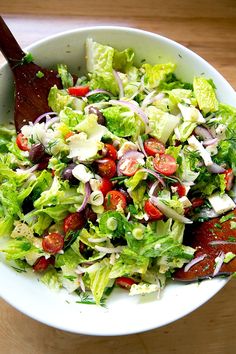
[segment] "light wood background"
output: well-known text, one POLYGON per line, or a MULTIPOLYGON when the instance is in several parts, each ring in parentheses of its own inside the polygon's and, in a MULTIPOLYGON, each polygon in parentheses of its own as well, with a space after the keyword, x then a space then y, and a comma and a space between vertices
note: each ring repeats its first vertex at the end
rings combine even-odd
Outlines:
MULTIPOLYGON (((0 0, 0 12, 23 47, 46 36, 70 29, 93 25, 120 25, 139 28, 161 34, 177 41, 193 50, 210 62, 229 82, 236 90, 236 0, 200 0, 196 1, 186 0, 118 0, 114 1, 104 0, 89 0, 85 1, 73 0, 62 1, 58 0, 0 0)), ((14 309, 5 302, 0 299, 0 354, 50 354, 69 353, 90 354, 94 353, 109 354, 131 353, 140 354, 167 354, 172 353, 185 354, 189 353, 226 354, 236 353, 236 337, 235 333, 236 323, 235 299, 236 295, 236 283, 233 279, 224 289, 206 304, 188 316, 170 325, 144 333, 120 337, 92 337, 72 334, 50 328, 23 315, 14 309)), ((0 65, 4 61, 0 54, 0 65)))

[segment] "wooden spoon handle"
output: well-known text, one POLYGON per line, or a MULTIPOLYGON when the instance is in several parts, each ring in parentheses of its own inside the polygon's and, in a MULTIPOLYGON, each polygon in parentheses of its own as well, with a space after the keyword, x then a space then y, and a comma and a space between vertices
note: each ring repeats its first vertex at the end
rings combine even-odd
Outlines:
POLYGON ((13 70, 15 66, 19 63, 25 55, 24 51, 21 48, 17 42, 15 38, 9 29, 2 17, 0 15, 0 49, 4 56, 8 62, 12 70, 13 70))

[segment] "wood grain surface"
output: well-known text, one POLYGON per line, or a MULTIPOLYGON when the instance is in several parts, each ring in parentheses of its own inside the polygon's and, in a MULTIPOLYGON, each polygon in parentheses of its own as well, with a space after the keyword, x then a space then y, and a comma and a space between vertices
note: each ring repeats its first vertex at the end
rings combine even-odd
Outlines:
MULTIPOLYGON (((114 2, 107 0, 84 1, 74 0, 61 1, 51 0, 44 1, 22 0, 0 0, 0 12, 23 47, 49 35, 74 28, 95 25, 119 25, 139 28, 161 34, 177 41, 195 51, 213 65, 229 82, 236 90, 236 0, 200 0, 196 1, 186 0, 171 0, 167 1, 151 0, 118 0, 114 2)), ((50 354, 69 353, 90 354, 94 353, 109 354, 131 353, 139 354, 174 353, 185 354, 189 353, 226 354, 234 353, 236 348, 236 338, 235 334, 236 314, 234 301, 236 294, 236 280, 231 280, 225 288, 206 304, 191 314, 180 320, 165 327, 144 333, 120 337, 92 337, 72 334, 54 329, 33 320, 18 312, 1 299, 0 302, 0 354, 50 354)), ((0 64, 5 61, 0 54, 0 64)))

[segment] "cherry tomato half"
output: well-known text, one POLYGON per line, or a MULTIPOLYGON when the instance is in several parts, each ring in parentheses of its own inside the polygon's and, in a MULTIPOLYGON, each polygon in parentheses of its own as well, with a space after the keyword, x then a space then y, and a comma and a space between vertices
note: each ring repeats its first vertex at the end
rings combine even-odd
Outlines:
POLYGON ((231 190, 233 186, 234 174, 232 169, 230 169, 232 168, 228 169, 224 172, 225 176, 226 187, 226 191, 230 191, 231 190))
POLYGON ((117 160, 117 151, 113 145, 109 144, 105 144, 105 149, 107 150, 106 157, 110 158, 115 161, 117 160))
POLYGON ((107 193, 112 190, 113 186, 112 182, 106 177, 104 177, 101 179, 101 183, 99 189, 103 194, 105 197, 107 193))
POLYGON ((129 290, 133 284, 137 284, 137 282, 135 282, 132 278, 126 277, 120 277, 115 280, 115 284, 122 288, 127 289, 129 290))
POLYGON ((123 160, 125 161, 120 162, 119 165, 119 169, 122 174, 128 176, 133 176, 137 171, 140 167, 138 162, 137 159, 129 157, 128 157, 123 160))
POLYGON ((42 239, 42 246, 44 251, 53 254, 55 254, 62 250, 64 246, 64 239, 62 235, 58 233, 50 233, 42 239))
POLYGON ((163 218, 163 215, 161 211, 156 207, 148 200, 145 202, 144 209, 146 213, 152 221, 153 220, 159 220, 163 218))
POLYGON ((83 215, 80 213, 70 213, 64 220, 64 232, 66 233, 69 231, 73 231, 78 230, 84 227, 85 223, 85 219, 83 215))
POLYGON ((153 156, 157 155, 155 154, 160 154, 160 155, 165 153, 165 146, 155 138, 150 138, 146 140, 145 140, 144 144, 144 148, 147 154, 153 156))
POLYGON ((47 259, 43 256, 41 256, 41 257, 37 259, 33 266, 33 270, 37 272, 41 272, 47 269, 50 264, 54 264, 55 262, 55 261, 54 257, 51 257, 47 259))
POLYGON ((23 151, 28 151, 30 150, 28 144, 28 139, 25 137, 24 136, 22 133, 20 133, 17 135, 16 142, 16 143, 19 149, 23 151))
POLYGON ((116 210, 116 209, 118 205, 124 209, 126 208, 127 202, 126 204, 126 199, 123 193, 120 192, 115 190, 111 190, 113 191, 109 191, 106 195, 104 203, 104 206, 106 210, 116 210))
POLYGON ((90 91, 89 86, 76 86, 74 87, 70 87, 67 89, 69 94, 73 96, 81 97, 84 96, 90 91))
POLYGON ((175 158, 168 154, 164 154, 160 155, 157 154, 154 159, 153 162, 154 167, 156 171, 164 175, 169 176, 175 173, 177 169, 177 164, 175 158))
POLYGON ((180 198, 186 195, 186 188, 183 184, 179 183, 174 183, 176 184, 171 185, 176 188, 176 192, 177 192, 180 198))
POLYGON ((96 160, 98 168, 98 173, 101 177, 105 177, 109 179, 115 176, 116 172, 116 163, 110 158, 104 158, 102 159, 96 160))

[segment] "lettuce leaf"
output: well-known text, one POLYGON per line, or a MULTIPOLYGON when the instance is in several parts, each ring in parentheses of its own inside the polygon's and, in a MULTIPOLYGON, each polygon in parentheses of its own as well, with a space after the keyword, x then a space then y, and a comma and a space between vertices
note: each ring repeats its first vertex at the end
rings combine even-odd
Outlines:
POLYGON ((180 118, 178 117, 163 111, 153 106, 150 106, 146 108, 146 112, 148 116, 149 120, 150 131, 150 135, 156 138, 165 144, 173 132, 175 128, 179 123, 180 122, 180 118))
POLYGON ((91 89, 98 89, 98 88, 106 90, 110 92, 116 96, 119 92, 118 85, 114 77, 113 70, 113 66, 114 48, 95 42, 89 37, 86 41, 86 52, 87 66, 87 70, 90 74, 90 80, 89 85, 91 89))
POLYGON ((110 282, 110 278, 109 277, 112 265, 109 263, 109 259, 106 259, 106 258, 101 261, 97 263, 98 268, 97 266, 96 270, 89 272, 90 287, 96 303, 97 304, 99 305, 104 292, 110 282))
POLYGON ((214 112, 218 110, 218 101, 216 97, 214 88, 213 87, 206 78, 202 77, 194 77, 193 84, 194 93, 198 103, 199 108, 203 111, 204 115, 210 112, 214 112))
POLYGON ((142 69, 144 70, 144 85, 149 89, 153 89, 158 87, 161 81, 165 80, 166 76, 174 72, 176 68, 176 65, 172 63, 158 64, 157 64, 153 66, 147 63, 142 65, 142 69))
POLYGON ((111 278, 115 278, 123 276, 132 276, 136 274, 136 273, 141 274, 145 274, 149 265, 150 260, 146 257, 141 255, 139 255, 132 250, 128 248, 124 248, 120 255, 120 256, 116 261, 112 267, 109 277, 111 278))
POLYGON ((127 72, 133 64, 134 56, 134 51, 130 48, 128 48, 122 51, 114 50, 113 63, 113 67, 116 71, 123 72, 127 72))
POLYGON ((131 112, 128 108, 117 105, 118 106, 113 106, 105 109, 103 110, 103 114, 106 120, 107 128, 114 134, 119 137, 138 137, 143 129, 143 124, 140 119, 136 116, 134 112, 131 112))

